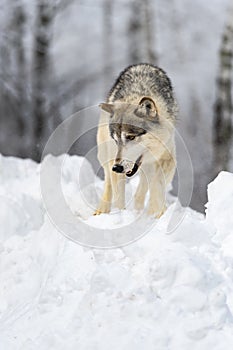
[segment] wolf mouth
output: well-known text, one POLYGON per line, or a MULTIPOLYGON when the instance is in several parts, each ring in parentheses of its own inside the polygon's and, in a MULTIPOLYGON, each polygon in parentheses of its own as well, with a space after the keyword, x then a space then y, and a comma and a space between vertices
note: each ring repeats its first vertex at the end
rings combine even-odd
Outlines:
POLYGON ((132 177, 138 170, 138 169, 140 166, 142 162, 141 163, 142 158, 142 154, 136 161, 137 162, 135 162, 133 167, 130 171, 126 172, 126 176, 128 177, 132 177))

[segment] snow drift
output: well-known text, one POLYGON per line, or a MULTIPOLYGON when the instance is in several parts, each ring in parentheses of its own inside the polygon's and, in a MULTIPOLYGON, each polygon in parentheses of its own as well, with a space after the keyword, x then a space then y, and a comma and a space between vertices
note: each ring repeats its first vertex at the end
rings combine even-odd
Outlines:
MULTIPOLYGON (((166 214, 161 218, 157 228, 152 227, 148 233, 138 240, 124 247, 112 249, 93 249, 79 245, 66 238, 53 226, 44 209, 39 182, 40 166, 32 161, 0 157, 0 219, 1 223, 0 240, 0 350, 27 350, 42 349, 71 350, 138 349, 179 350, 183 349, 202 350, 232 350, 233 342, 233 174, 222 172, 208 188, 208 199, 206 217, 188 208, 182 209, 185 215, 178 227, 169 235, 163 230, 166 214)), ((80 157, 73 156, 68 158, 62 179, 64 191, 69 204, 83 215, 91 215, 89 210, 79 195, 75 176, 77 169, 85 163, 91 173, 90 165, 80 157)), ((128 210, 126 214, 108 215, 87 219, 90 225, 99 227, 119 225, 119 220, 131 220, 133 214, 128 210)), ((93 193, 89 191, 90 200, 95 200, 93 193)))

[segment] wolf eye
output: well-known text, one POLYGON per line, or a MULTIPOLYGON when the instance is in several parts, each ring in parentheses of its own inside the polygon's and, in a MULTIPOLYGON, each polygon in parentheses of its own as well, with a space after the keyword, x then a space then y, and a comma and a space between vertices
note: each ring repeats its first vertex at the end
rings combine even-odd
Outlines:
POLYGON ((135 138, 135 136, 131 135, 126 135, 126 140, 134 140, 135 138))

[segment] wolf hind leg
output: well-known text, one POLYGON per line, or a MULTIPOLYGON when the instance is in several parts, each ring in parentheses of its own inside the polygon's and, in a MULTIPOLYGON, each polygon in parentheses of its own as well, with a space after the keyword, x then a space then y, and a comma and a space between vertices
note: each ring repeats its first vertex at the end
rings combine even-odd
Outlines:
POLYGON ((105 177, 104 184, 104 190, 98 207, 94 213, 94 215, 99 215, 102 213, 109 213, 111 208, 112 196, 112 191, 111 174, 110 165, 111 167, 110 161, 108 164, 104 165, 104 173, 105 177))

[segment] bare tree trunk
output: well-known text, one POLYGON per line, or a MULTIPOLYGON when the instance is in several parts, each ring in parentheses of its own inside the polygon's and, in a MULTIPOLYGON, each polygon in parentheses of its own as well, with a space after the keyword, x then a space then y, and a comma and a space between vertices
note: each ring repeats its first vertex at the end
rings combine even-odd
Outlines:
POLYGON ((154 31, 155 23, 155 16, 153 13, 153 3, 149 0, 144 0, 143 5, 144 3, 144 21, 145 39, 145 43, 146 45, 145 50, 145 54, 146 60, 148 63, 157 64, 157 56, 155 52, 155 34, 154 36, 155 29, 154 31))
POLYGON ((142 4, 141 0, 135 0, 131 2, 131 16, 129 22, 128 32, 129 44, 129 61, 131 64, 138 63, 143 61, 143 57, 142 53, 140 49, 141 48, 142 32, 142 4))
POLYGON ((6 36, 6 29, 10 30, 8 29, 10 28, 1 28, 2 33, 2 37, 0 41, 0 88, 1 92, 0 97, 0 121, 5 119, 7 108, 9 96, 14 95, 15 98, 15 90, 13 89, 12 82, 11 66, 9 38, 7 37, 6 36))
POLYGON ((113 52, 112 40, 113 42, 112 33, 113 35, 112 20, 113 4, 112 0, 104 0, 103 7, 103 61, 107 71, 105 75, 104 76, 105 81, 104 82, 104 89, 106 88, 109 83, 108 79, 112 74, 112 67, 113 55, 112 50, 113 52))
MULTIPOLYGON (((26 15, 21 0, 15 0, 14 4, 13 19, 12 23, 13 29, 13 49, 15 53, 16 75, 15 80, 15 88, 17 92, 17 119, 18 131, 20 138, 25 134, 26 126, 26 122, 28 115, 28 106, 27 91, 28 87, 26 73, 26 62, 24 42, 23 42, 25 35, 25 31, 26 15)), ((21 146, 24 147, 24 145, 21 146)))
POLYGON ((154 32, 155 21, 153 2, 150 0, 145 0, 143 1, 139 0, 135 0, 130 3, 131 9, 131 13, 129 21, 128 33, 129 43, 129 61, 131 64, 135 63, 146 62, 154 64, 157 64, 157 57, 155 51, 155 37, 154 32))
POLYGON ((49 81, 49 60, 50 56, 49 53, 51 40, 51 27, 53 19, 54 9, 49 1, 45 0, 37 0, 37 5, 36 22, 34 44, 33 60, 34 68, 33 72, 32 93, 33 93, 32 100, 33 129, 34 152, 33 156, 36 160, 40 159, 43 146, 43 143, 48 132, 49 119, 47 101, 47 88, 49 81))
POLYGON ((233 10, 223 33, 220 51, 220 64, 219 75, 217 79, 217 96, 214 108, 213 138, 213 145, 214 149, 213 160, 213 165, 214 177, 222 170, 228 170, 230 151, 232 139, 233 126, 232 125, 232 113, 233 109, 232 102, 232 70, 233 48, 233 10))
POLYGON ((13 26, 13 18, 14 6, 8 6, 7 2, 2 1, 0 11, 0 33, 1 37, 0 44, 0 92, 1 90, 0 99, 0 142, 1 152, 8 155, 14 152, 17 156, 19 153, 19 147, 17 147, 18 140, 16 132, 18 132, 17 122, 18 122, 17 118, 18 108, 17 109, 18 97, 17 90, 15 84, 15 79, 16 73, 14 68, 13 55, 14 51, 13 44, 13 34, 15 29, 13 26), (12 139, 12 135, 16 136, 12 139))

